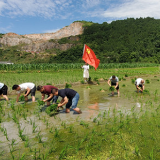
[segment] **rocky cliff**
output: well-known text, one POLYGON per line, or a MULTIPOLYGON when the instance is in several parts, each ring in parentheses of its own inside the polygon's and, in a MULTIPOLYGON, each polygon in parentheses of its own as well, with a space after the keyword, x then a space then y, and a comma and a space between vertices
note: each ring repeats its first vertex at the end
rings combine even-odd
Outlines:
POLYGON ((20 35, 13 33, 9 33, 5 34, 1 39, 0 37, 0 44, 4 45, 5 46, 14 46, 18 45, 23 44, 23 46, 21 49, 26 51, 39 52, 45 51, 46 49, 50 49, 54 48, 62 50, 66 50, 72 47, 74 45, 72 44, 61 44, 50 42, 47 40, 54 39, 60 39, 66 37, 74 36, 79 35, 83 33, 83 23, 79 22, 75 22, 71 24, 70 25, 63 28, 54 33, 33 34, 20 35))

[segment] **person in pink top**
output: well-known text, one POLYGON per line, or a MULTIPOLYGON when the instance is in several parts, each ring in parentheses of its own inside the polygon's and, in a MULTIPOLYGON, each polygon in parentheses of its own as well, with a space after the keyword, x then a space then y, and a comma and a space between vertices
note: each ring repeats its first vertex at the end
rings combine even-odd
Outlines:
POLYGON ((58 88, 51 85, 45 85, 43 86, 39 85, 38 87, 37 85, 37 90, 41 92, 42 96, 42 101, 47 102, 47 106, 51 105, 50 104, 51 99, 52 101, 52 102, 56 103, 56 102, 58 98, 58 96, 54 96, 52 92, 52 90, 53 88, 58 89, 58 88), (49 96, 45 99, 45 95, 49 96))

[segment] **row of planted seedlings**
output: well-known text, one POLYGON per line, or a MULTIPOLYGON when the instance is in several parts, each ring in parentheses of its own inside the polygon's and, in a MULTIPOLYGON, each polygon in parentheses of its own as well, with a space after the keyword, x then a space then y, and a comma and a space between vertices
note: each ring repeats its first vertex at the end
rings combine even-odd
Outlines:
POLYGON ((35 105, 34 110, 31 110, 25 103, 20 105, 15 105, 14 102, 6 106, 1 103, 1 115, 2 119, 1 124, 1 133, 6 140, 1 143, 4 143, 1 153, 0 152, 1 159, 6 159, 6 156, 12 159, 46 159, 50 158, 55 159, 101 159, 105 158, 124 159, 158 159, 160 158, 158 154, 160 146, 158 142, 160 135, 160 123, 159 119, 160 105, 158 104, 157 93, 155 90, 155 94, 152 96, 147 95, 142 97, 136 96, 132 98, 145 104, 146 105, 138 109, 134 104, 130 110, 126 108, 117 109, 116 107, 109 107, 104 111, 99 113, 98 116, 93 118, 89 121, 83 121, 78 115, 75 123, 69 123, 61 120, 57 113, 49 114, 54 111, 50 109, 47 113, 43 111, 44 104, 35 105), (9 129, 7 130, 4 125, 6 121, 15 123, 19 139, 10 138, 9 129), (30 133, 26 131, 29 127, 31 128, 30 133), (8 154, 5 153, 8 147, 8 154))

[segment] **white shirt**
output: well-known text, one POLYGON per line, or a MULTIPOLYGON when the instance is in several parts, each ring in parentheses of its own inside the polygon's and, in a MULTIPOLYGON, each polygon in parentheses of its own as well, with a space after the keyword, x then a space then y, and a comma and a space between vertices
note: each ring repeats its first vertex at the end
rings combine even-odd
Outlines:
MULTIPOLYGON (((138 78, 137 80, 136 78, 135 85, 139 85, 137 86, 142 85, 141 80, 143 80, 142 78, 138 78)), ((144 80, 144 83, 143 84, 146 82, 144 80)))
POLYGON ((81 67, 85 70, 83 71, 89 70, 89 65, 84 65, 81 67))
POLYGON ((26 88, 33 89, 35 85, 34 83, 26 82, 28 83, 24 83, 19 85, 21 90, 17 91, 17 93, 21 93, 26 91, 28 89, 26 88))
POLYGON ((1 90, 4 85, 3 83, 0 83, 0 88, 1 90))
POLYGON ((115 83, 119 81, 118 77, 116 75, 115 79, 112 79, 112 76, 109 78, 112 83, 115 83))

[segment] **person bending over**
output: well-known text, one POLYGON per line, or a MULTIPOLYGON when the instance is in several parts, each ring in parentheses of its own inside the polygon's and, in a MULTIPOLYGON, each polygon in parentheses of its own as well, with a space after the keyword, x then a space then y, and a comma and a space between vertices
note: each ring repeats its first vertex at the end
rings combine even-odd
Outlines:
POLYGON ((2 95, 6 100, 7 102, 9 100, 7 96, 8 87, 3 83, 0 83, 0 99, 2 95))
POLYGON ((56 103, 57 102, 58 96, 54 96, 52 92, 51 92, 53 88, 57 89, 59 89, 51 85, 47 85, 43 86, 39 85, 38 87, 37 85, 37 90, 41 92, 42 96, 42 101, 47 102, 47 106, 51 105, 50 104, 51 99, 53 104, 53 102, 56 103), (45 95, 49 96, 45 99, 45 95))
POLYGON ((15 84, 14 86, 13 84, 12 90, 16 90, 17 92, 17 97, 16 102, 20 101, 19 100, 20 94, 24 92, 25 92, 24 97, 25 97, 25 101, 28 101, 28 95, 31 94, 32 100, 32 102, 35 102, 35 98, 36 86, 34 83, 28 82, 27 83, 23 83, 19 85, 15 84))
MULTIPOLYGON (((118 96, 120 95, 119 88, 119 80, 117 76, 114 75, 110 77, 108 81, 108 84, 111 88, 111 86, 115 86, 113 87, 117 90, 118 96)), ((114 95, 114 91, 112 91, 112 95, 114 95)))
POLYGON ((137 89, 137 94, 139 91, 143 92, 144 88, 145 81, 141 78, 137 78, 135 82, 135 85, 137 89))
POLYGON ((70 112, 70 108, 72 105, 72 109, 78 113, 80 113, 78 114, 82 113, 81 111, 77 106, 79 99, 79 92, 78 94, 75 90, 67 88, 63 89, 61 89, 59 90, 54 88, 53 90, 52 88, 52 92, 54 96, 58 96, 62 97, 62 99, 60 103, 58 104, 58 108, 61 107, 66 104, 66 113, 69 113, 70 112))

